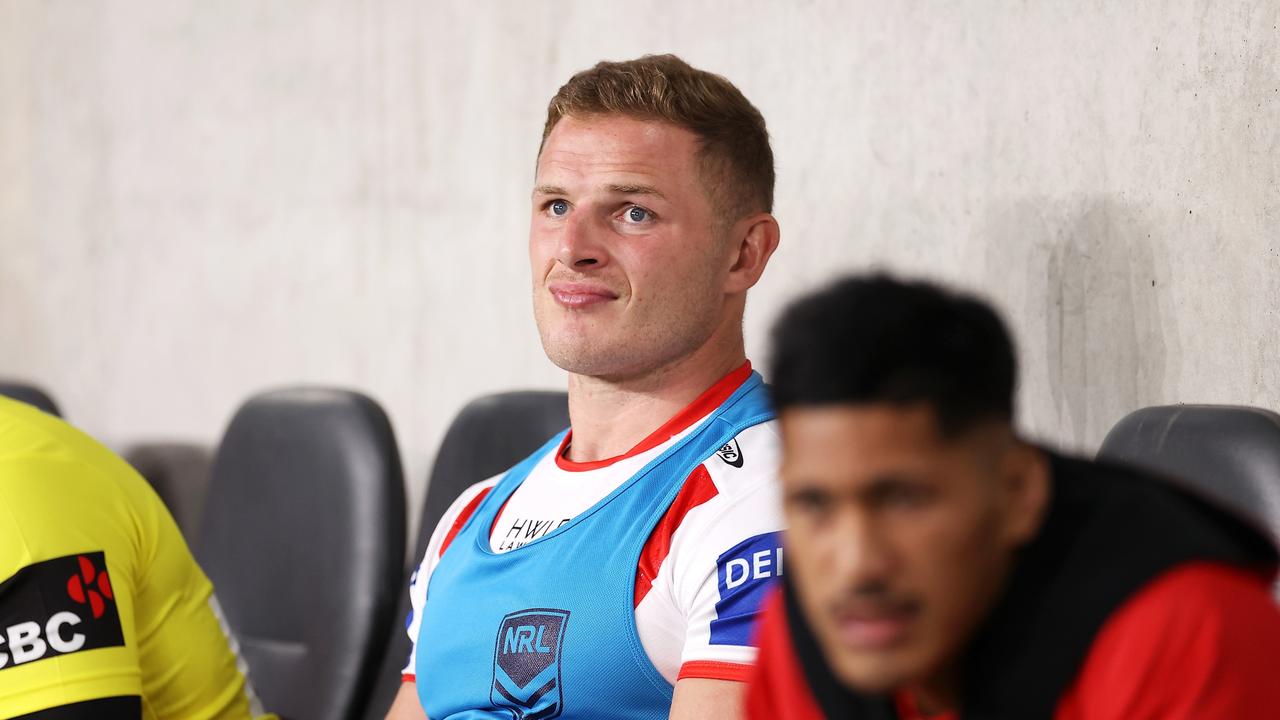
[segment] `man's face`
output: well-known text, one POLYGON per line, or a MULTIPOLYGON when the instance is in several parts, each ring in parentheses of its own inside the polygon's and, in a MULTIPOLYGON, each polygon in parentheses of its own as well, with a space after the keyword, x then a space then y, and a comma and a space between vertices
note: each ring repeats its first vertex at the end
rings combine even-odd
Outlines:
POLYGON ((836 676, 848 686, 867 692, 883 692, 917 684, 926 685, 951 672, 973 630, 988 612, 1009 569, 1014 550, 1036 532, 1046 494, 1038 453, 1014 440, 1006 424, 991 423, 950 439, 940 436, 933 411, 929 407, 870 404, 788 408, 781 416, 788 565, 803 609, 836 676))
POLYGON ((580 118, 569 116, 560 120, 547 138, 539 158, 533 195, 529 246, 535 317, 546 353, 555 364, 572 373, 597 377, 624 378, 644 374, 688 355, 706 343, 726 320, 725 282, 731 262, 726 224, 715 212, 699 170, 698 141, 692 132, 666 123, 609 115, 580 118))

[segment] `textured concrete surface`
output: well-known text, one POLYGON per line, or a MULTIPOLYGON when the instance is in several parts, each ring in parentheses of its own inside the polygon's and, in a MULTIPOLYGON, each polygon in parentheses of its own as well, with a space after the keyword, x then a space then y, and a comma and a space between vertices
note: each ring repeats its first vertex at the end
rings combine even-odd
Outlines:
POLYGON ((761 363, 768 323, 786 299, 841 271, 879 267, 927 274, 979 289, 1001 303, 1019 339, 1025 371, 1021 402, 1026 427, 1069 446, 1091 450, 1120 415, 1141 405, 1185 401, 1280 405, 1280 2, 667 2, 312 2, 60 2, 0 0, 0 371, 47 384, 73 420, 118 446, 145 439, 215 440, 239 400, 263 387, 307 381, 363 388, 384 403, 394 419, 417 500, 436 444, 455 409, 479 393, 515 387, 556 387, 563 378, 542 356, 529 312, 524 243, 533 160, 546 100, 572 72, 602 59, 673 50, 736 81, 766 114, 775 142, 784 244, 749 308, 749 346, 761 363))

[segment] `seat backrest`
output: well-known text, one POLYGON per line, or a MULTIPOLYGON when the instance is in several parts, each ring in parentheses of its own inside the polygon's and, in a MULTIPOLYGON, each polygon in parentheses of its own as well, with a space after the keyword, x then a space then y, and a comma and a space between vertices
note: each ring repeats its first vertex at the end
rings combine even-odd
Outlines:
POLYGON ((235 414, 216 454, 195 551, 212 583, 266 709, 290 720, 342 720, 358 716, 367 701, 395 607, 404 568, 405 518, 403 475, 392 428, 384 412, 372 399, 353 392, 319 388, 297 388, 264 393, 251 398, 235 414))
POLYGON ((410 606, 407 590, 409 576, 421 560, 432 533, 441 517, 456 498, 471 485, 509 469, 569 425, 566 392, 522 391, 484 396, 473 401, 462 409, 451 424, 441 444, 432 470, 420 519, 414 553, 401 588, 397 618, 392 629, 372 700, 365 715, 366 720, 382 720, 400 685, 400 671, 406 662, 412 646, 404 629, 410 606))
POLYGON ((167 442, 163 443, 142 443, 131 446, 122 454, 126 461, 146 479, 166 506, 190 545, 199 537, 199 523, 208 486, 212 457, 210 450, 202 445, 185 443, 167 442))
POLYGON ((30 384, 13 381, 0 380, 0 395, 32 405, 51 415, 61 416, 58 406, 49 394, 39 387, 30 384))
POLYGON ((1192 489, 1218 502, 1271 532, 1274 537, 1280 538, 1280 415, 1267 410, 1249 407, 1205 405, 1150 406, 1124 417, 1106 436, 1098 453, 1099 459, 1130 464, 1182 481, 1192 489))

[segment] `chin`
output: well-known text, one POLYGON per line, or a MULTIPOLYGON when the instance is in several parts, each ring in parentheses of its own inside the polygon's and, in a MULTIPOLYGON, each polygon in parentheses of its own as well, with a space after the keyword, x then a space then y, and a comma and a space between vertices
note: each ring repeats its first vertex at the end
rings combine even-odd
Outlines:
POLYGON ((614 351, 610 348, 605 348, 579 338, 573 342, 566 342, 562 340, 544 339, 543 344, 545 354, 551 362, 561 369, 572 374, 593 377, 606 377, 625 373, 627 369, 627 361, 634 359, 626 353, 614 351))
POLYGON ((834 662, 830 663, 833 673, 841 684, 848 688, 870 694, 883 694, 892 692, 910 684, 917 675, 906 668, 895 667, 898 663, 882 658, 857 657, 859 658, 836 658, 834 662))

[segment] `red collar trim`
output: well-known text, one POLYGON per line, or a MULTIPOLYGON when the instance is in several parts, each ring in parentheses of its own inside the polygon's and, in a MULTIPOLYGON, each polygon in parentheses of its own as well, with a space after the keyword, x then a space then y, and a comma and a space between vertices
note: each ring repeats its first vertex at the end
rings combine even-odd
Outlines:
POLYGON ((565 436, 556 454, 556 464, 560 469, 572 472, 579 472, 603 468, 620 461, 648 451, 666 442, 712 412, 722 404, 750 377, 752 370, 750 361, 746 361, 742 366, 725 376, 681 411, 627 452, 621 455, 597 461, 575 462, 567 459, 564 454, 572 439, 572 428, 565 436))

